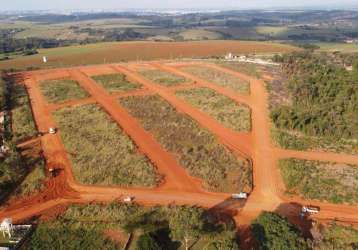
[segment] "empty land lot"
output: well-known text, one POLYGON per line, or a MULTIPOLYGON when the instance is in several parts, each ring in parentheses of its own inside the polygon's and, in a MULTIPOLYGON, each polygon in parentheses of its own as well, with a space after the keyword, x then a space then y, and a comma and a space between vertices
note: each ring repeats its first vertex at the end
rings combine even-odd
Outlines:
POLYGON ((220 86, 223 87, 228 88, 243 94, 249 94, 249 83, 239 78, 227 73, 211 68, 203 66, 185 66, 180 68, 182 70, 205 80, 220 86))
POLYGON ((155 69, 150 69, 152 70, 140 70, 140 72, 139 73, 149 80, 161 85, 169 87, 169 86, 173 86, 184 83, 186 82, 186 78, 167 72, 155 69))
POLYGON ((335 164, 322 162, 292 159, 280 160, 279 165, 284 182, 285 182, 288 193, 301 196, 306 199, 314 199, 336 203, 358 203, 358 166, 355 166, 343 164, 335 164))
POLYGON ((251 123, 250 110, 247 106, 243 105, 239 105, 229 98, 214 91, 210 89, 206 88, 198 88, 196 89, 192 89, 180 91, 177 91, 176 94, 191 104, 195 107, 208 114, 212 116, 217 120, 227 127, 237 131, 250 131, 251 127, 251 123))
POLYGON ((75 178, 81 183, 85 184, 108 185, 137 186, 155 186, 160 180, 154 168, 145 156, 138 153, 136 147, 130 139, 121 130, 115 123, 111 121, 107 114, 95 105, 86 105, 78 107, 62 109, 54 113, 55 118, 59 126, 63 142, 73 164, 73 170, 75 178))
POLYGON ((108 91, 112 93, 115 92, 123 92, 127 91, 141 88, 141 85, 137 83, 131 81, 127 79, 127 77, 123 74, 119 74, 115 73, 117 74, 111 74, 92 76, 94 80, 108 91))
POLYGON ((61 79, 57 80, 50 80, 41 82, 40 86, 43 94, 46 98, 48 102, 53 103, 60 103, 68 100, 77 99, 81 99, 89 96, 88 95, 81 87, 80 87, 76 81, 69 79, 61 79))
POLYGON ((252 186, 252 170, 248 163, 244 160, 237 158, 216 140, 214 136, 200 126, 186 115, 178 112, 168 103, 157 95, 153 96, 139 97, 128 97, 120 99, 121 104, 135 117, 139 119, 145 129, 153 134, 156 139, 162 144, 164 148, 175 155, 182 166, 186 168, 192 176, 202 178, 205 182, 205 188, 215 191, 229 192, 238 191, 250 191, 252 186))

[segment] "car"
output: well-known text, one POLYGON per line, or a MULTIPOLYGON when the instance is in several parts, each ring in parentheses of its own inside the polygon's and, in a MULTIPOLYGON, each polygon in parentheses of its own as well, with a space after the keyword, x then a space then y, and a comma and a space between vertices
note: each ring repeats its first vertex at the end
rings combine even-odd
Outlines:
POLYGON ((133 201, 134 199, 134 197, 129 196, 125 196, 127 197, 123 198, 123 201, 129 203, 133 201))

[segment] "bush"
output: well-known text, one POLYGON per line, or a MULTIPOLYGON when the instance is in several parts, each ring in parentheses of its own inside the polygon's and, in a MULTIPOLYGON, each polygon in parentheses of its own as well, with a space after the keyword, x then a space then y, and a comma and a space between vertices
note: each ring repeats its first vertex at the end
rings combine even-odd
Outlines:
POLYGON ((255 239, 260 249, 266 250, 273 249, 288 249, 292 250, 296 249, 299 250, 308 249, 307 244, 299 231, 295 226, 291 224, 284 218, 277 214, 270 212, 263 212, 252 224, 252 232, 255 239))
POLYGON ((157 250, 161 249, 155 240, 155 239, 152 238, 150 234, 144 234, 139 237, 139 238, 136 245, 136 250, 157 250))

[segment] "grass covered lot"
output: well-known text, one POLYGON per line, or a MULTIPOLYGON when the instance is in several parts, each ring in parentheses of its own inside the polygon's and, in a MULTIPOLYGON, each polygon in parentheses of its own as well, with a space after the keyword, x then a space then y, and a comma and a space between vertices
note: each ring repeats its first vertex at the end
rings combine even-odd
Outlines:
POLYGON ((168 103, 158 96, 148 96, 144 97, 129 97, 120 99, 121 104, 128 109, 133 116, 140 120, 145 129, 153 134, 156 139, 162 144, 165 149, 177 156, 181 165, 188 169, 189 173, 193 176, 201 178, 205 181, 205 186, 208 190, 227 192, 250 191, 252 180, 252 170, 246 161, 237 158, 228 151, 225 147, 218 143, 215 137, 206 130, 202 128, 195 122, 186 115, 178 112, 168 103))
POLYGON ((25 140, 34 136, 37 132, 33 118, 29 100, 26 89, 23 85, 13 84, 11 87, 11 102, 12 132, 14 141, 18 141, 25 140))
POLYGON ((116 74, 111 74, 92 76, 94 80, 108 91, 112 93, 115 92, 122 92, 141 88, 141 85, 137 83, 132 82, 127 79, 126 75, 122 74, 116 74))
POLYGON ((357 249, 358 239, 358 230, 352 227, 339 225, 334 222, 328 225, 324 226, 318 225, 316 230, 321 234, 321 240, 313 245, 313 250, 334 249, 341 249, 352 250, 357 249))
POLYGON ((335 203, 346 203, 353 204, 358 202, 358 167, 356 166, 341 164, 334 164, 314 161, 310 161, 294 159, 287 159, 279 161, 279 165, 282 176, 289 194, 299 195, 306 199, 313 199, 335 203))
POLYGON ((221 62, 221 61, 217 63, 219 66, 225 67, 229 69, 243 73, 248 75, 251 76, 259 78, 262 76, 262 67, 259 66, 251 63, 233 62, 221 62))
POLYGON ((245 81, 230 74, 211 68, 203 66, 185 66, 180 69, 184 71, 194 75, 205 80, 220 86, 223 87, 228 88, 243 94, 249 94, 250 90, 249 85, 249 83, 245 81))
POLYGON ((84 184, 109 185, 136 186, 155 186, 160 180, 154 168, 145 156, 138 153, 135 145, 108 116, 102 109, 95 105, 84 105, 84 106, 61 109, 53 114, 60 129, 62 140, 73 164, 73 170, 76 180, 84 184))
POLYGON ((78 84, 76 81, 69 79, 60 79, 58 80, 52 80, 44 81, 40 83, 41 90, 43 94, 50 103, 60 103, 68 100, 77 99, 81 99, 89 96, 78 84))
POLYGON ((149 70, 141 70, 140 73, 142 75, 146 78, 158 84, 169 87, 172 86, 173 86, 187 82, 186 78, 182 77, 183 76, 176 75, 171 73, 156 69, 153 69, 149 70))
POLYGON ((225 126, 234 130, 241 131, 251 131, 251 122, 250 110, 247 106, 243 105, 239 105, 226 96, 219 94, 212 90, 207 88, 195 88, 197 89, 192 89, 180 91, 176 92, 176 95, 183 98, 195 107, 206 113, 207 113, 223 124, 225 126))

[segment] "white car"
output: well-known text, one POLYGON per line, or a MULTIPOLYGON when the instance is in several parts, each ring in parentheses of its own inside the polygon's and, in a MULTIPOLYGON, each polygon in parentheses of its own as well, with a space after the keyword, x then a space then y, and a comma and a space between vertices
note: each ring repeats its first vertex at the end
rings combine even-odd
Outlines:
POLYGON ((134 197, 128 196, 124 198, 123 201, 128 203, 133 201, 134 197))
POLYGON ((235 199, 247 199, 248 195, 248 194, 244 192, 241 192, 237 194, 232 194, 232 198, 235 199))
POLYGON ((55 134, 56 132, 56 128, 50 127, 49 130, 49 134, 55 134))

